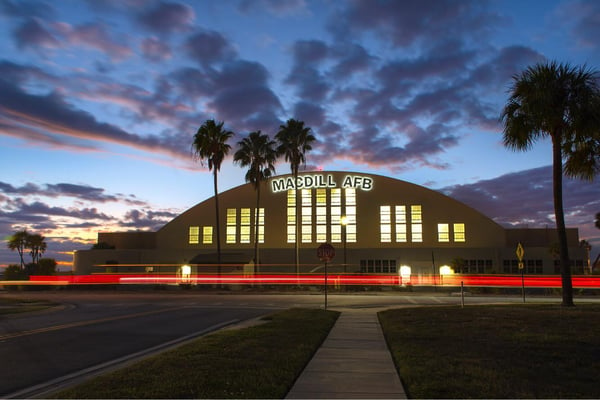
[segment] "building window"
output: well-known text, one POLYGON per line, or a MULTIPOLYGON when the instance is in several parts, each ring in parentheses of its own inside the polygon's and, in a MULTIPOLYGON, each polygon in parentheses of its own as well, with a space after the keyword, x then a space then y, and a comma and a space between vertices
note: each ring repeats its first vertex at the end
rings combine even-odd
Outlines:
POLYGON ((260 243, 264 243, 264 208, 259 208, 258 211, 258 242, 260 243))
POLYGON ((288 190, 287 193, 287 243, 296 243, 296 190, 288 190))
POLYGON ((213 242, 213 227, 211 226, 203 226, 203 239, 202 243, 205 244, 212 244, 213 242))
POLYGON ((396 242, 407 242, 407 236, 406 213, 406 206, 402 205, 396 205, 395 208, 395 214, 396 242))
POLYGON ((199 242, 199 226, 190 226, 189 229, 189 238, 188 243, 191 244, 198 244, 199 242))
POLYGON ((391 242, 391 207, 385 205, 380 207, 380 241, 383 243, 387 243, 391 242))
POLYGON ((251 208, 241 208, 240 213, 240 243, 251 243, 251 208))
POLYGON ((301 200, 302 208, 301 206, 302 216, 301 239, 302 243, 312 243, 312 225, 313 221, 312 210, 312 190, 308 189, 301 189, 301 200))
POLYGON ((327 189, 316 189, 316 239, 317 243, 323 243, 327 242, 327 189))
POLYGON ((450 240, 449 224, 445 223, 440 223, 436 226, 438 226, 438 241, 441 242, 449 242, 450 240))
POLYGON ((357 233, 356 196, 356 189, 352 188, 345 188, 345 214, 346 218, 345 235, 346 236, 345 241, 348 243, 356 243, 357 239, 357 233))
POLYGON ((234 208, 227 209, 226 236, 226 243, 231 244, 236 244, 237 228, 237 210, 234 208))
POLYGON ((422 210, 421 205, 411 205, 411 238, 412 242, 423 242, 422 225, 422 210))
POLYGON ((457 223, 453 224, 454 237, 454 241, 457 242, 464 242, 466 241, 465 230, 465 224, 463 223, 457 223))
POLYGON ((362 259, 364 260, 360 260, 360 273, 388 273, 395 274, 397 271, 396 260, 386 260, 388 259, 380 260, 374 260, 372 259, 366 260, 362 259))

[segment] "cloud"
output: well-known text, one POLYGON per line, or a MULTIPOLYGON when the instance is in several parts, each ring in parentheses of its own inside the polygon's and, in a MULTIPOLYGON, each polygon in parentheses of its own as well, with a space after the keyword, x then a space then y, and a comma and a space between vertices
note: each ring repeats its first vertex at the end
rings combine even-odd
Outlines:
POLYGON ((143 55, 147 60, 155 62, 164 61, 170 59, 172 55, 171 49, 169 45, 155 37, 151 37, 143 40, 141 46, 142 51, 143 55))
POLYGON ((49 4, 38 1, 30 1, 26 2, 21 0, 3 0, 0 4, 0 13, 3 14, 14 17, 29 17, 52 18, 55 14, 55 10, 49 4))
POLYGON ((237 56, 237 52, 224 36, 220 32, 206 30, 197 33, 189 37, 185 43, 184 48, 190 58, 195 59, 201 66, 209 66, 212 64, 232 60, 237 56))
POLYGON ((94 23, 86 24, 75 26, 63 22, 54 24, 55 31, 65 38, 67 44, 74 46, 81 46, 101 51, 113 60, 118 61, 133 55, 131 48, 122 43, 127 43, 127 35, 121 33, 118 39, 112 36, 105 25, 94 23))
POLYGON ((63 46, 57 37, 43 26, 39 19, 35 18, 29 18, 15 30, 14 35, 18 47, 22 49, 29 47, 36 49, 37 48, 43 48, 54 49, 63 46))
POLYGON ((153 8, 145 12, 138 17, 142 25, 154 32, 164 34, 179 32, 184 32, 190 30, 195 20, 195 11, 189 6, 181 3, 165 2, 161 1, 153 8))
POLYGON ((283 17, 293 15, 304 14, 308 14, 308 8, 305 0, 241 0, 238 7, 239 10, 244 13, 248 13, 251 11, 255 11, 262 12, 266 11, 272 15, 283 17))

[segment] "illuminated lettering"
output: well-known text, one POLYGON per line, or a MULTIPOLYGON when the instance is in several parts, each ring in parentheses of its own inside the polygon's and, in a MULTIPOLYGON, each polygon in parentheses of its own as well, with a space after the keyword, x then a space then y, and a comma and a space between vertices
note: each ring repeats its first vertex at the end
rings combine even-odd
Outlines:
MULTIPOLYGON (((275 178, 271 179, 271 188, 273 193, 276 193, 289 190, 300 189, 327 188, 333 188, 338 187, 333 175, 317 174, 312 175, 302 175, 297 177, 295 181, 293 177, 281 178, 275 178)), ((367 191, 371 190, 373 186, 373 179, 365 176, 351 175, 344 176, 341 186, 343 188, 355 188, 367 191)))

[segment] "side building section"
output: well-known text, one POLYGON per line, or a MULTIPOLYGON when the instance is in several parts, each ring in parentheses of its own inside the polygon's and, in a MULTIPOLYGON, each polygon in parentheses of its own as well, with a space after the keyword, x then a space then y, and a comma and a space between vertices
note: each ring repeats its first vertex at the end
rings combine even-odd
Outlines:
MULTIPOLYGON (((252 271, 255 237, 259 243, 260 272, 295 272, 295 243, 297 239, 301 272, 318 271, 322 266, 315 253, 319 245, 328 242, 336 248, 336 256, 331 265, 332 271, 354 273, 399 273, 401 267, 412 274, 438 274, 440 267, 452 267, 456 273, 516 273, 519 266, 515 251, 518 242, 525 247, 524 261, 527 274, 556 274, 558 267, 551 250, 558 241, 555 229, 506 229, 472 208, 438 192, 403 181, 377 175, 342 172, 301 173, 296 182, 290 175, 275 177, 262 184, 260 209, 256 209, 256 193, 251 184, 245 184, 219 194, 222 265, 223 271, 252 271)), ((187 210, 156 232, 133 232, 99 233, 98 241, 103 249, 76 251, 74 262, 77 275, 98 272, 153 272, 176 273, 184 265, 190 265, 194 274, 216 271, 217 251, 215 205, 213 197, 187 210)), ((586 249, 579 248, 578 229, 568 229, 569 249, 575 272, 587 265, 586 249)))

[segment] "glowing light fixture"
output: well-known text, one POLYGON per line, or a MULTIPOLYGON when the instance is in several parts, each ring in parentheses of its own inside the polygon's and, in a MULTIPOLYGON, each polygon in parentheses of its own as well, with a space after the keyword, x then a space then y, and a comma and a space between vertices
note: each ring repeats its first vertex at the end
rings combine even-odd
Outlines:
POLYGON ((454 271, 450 266, 446 265, 442 265, 444 266, 440 266, 439 271, 440 275, 450 275, 454 274, 454 271))
POLYGON ((407 285, 405 284, 410 283, 412 270, 411 271, 411 267, 406 265, 402 265, 400 268, 400 274, 402 285, 407 285))

